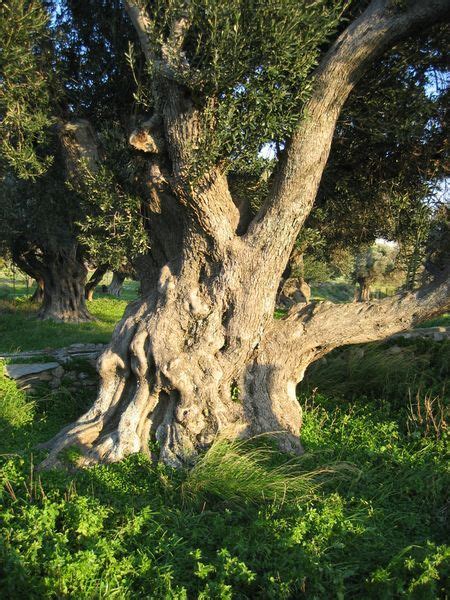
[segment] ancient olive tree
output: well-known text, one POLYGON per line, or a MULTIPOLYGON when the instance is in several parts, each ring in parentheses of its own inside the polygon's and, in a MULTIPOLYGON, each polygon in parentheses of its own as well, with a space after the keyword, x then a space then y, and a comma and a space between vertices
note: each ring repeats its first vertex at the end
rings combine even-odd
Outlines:
POLYGON ((298 235, 313 206, 330 149, 336 123, 346 99, 369 66, 398 41, 444 19, 450 12, 449 0, 377 0, 353 3, 351 11, 343 14, 344 2, 286 0, 278 2, 200 0, 188 2, 143 2, 125 1, 126 11, 137 32, 151 77, 152 113, 130 136, 130 143, 146 156, 146 203, 150 230, 154 234, 145 267, 143 298, 130 305, 99 362, 100 386, 97 399, 89 410, 47 444, 50 453, 43 466, 51 466, 65 447, 78 444, 84 452, 84 464, 118 461, 132 452, 147 451, 150 434, 159 442, 161 460, 174 466, 187 463, 200 450, 208 447, 216 435, 246 436, 275 431, 281 449, 301 453, 300 432, 302 417, 295 391, 307 366, 337 346, 379 339, 409 326, 449 306, 449 275, 442 270, 429 286, 415 293, 377 302, 357 304, 308 303, 292 308, 284 319, 274 320, 274 308, 280 279, 298 235), (235 162, 255 155, 263 142, 286 143, 260 209, 251 221, 242 226, 245 205, 235 202, 225 173, 235 162))

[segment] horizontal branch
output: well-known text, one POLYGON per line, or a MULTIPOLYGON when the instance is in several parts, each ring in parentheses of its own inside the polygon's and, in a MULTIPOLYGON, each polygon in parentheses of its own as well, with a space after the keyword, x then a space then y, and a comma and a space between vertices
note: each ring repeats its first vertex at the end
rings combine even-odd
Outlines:
POLYGON ((288 144, 268 198, 249 229, 248 237, 251 242, 267 248, 272 244, 283 244, 287 254, 313 205, 328 157, 338 116, 349 94, 371 63, 390 47, 420 28, 427 27, 450 15, 450 3, 446 0, 414 0, 404 3, 395 3, 391 0, 373 0, 363 14, 342 33, 324 57, 314 75, 313 92, 305 107, 302 119, 288 144))
POLYGON ((364 303, 354 303, 335 304, 327 302, 304 304, 293 307, 286 318, 275 323, 262 346, 262 351, 274 353, 282 353, 292 370, 304 370, 305 366, 337 347, 380 340, 410 328, 427 319, 450 309, 450 268, 439 283, 435 282, 424 287, 413 293, 399 294, 383 300, 364 303))

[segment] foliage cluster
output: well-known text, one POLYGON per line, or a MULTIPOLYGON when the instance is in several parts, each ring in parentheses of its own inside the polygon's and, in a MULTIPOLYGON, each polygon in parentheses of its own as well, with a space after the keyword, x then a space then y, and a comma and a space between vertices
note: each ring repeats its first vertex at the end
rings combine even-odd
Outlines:
POLYGON ((0 38, 2 42, 0 57, 1 86, 0 93, 0 118, 1 156, 3 176, 6 165, 12 167, 19 177, 33 179, 44 173, 51 162, 51 156, 39 154, 36 147, 45 143, 46 133, 54 120, 51 110, 49 87, 50 58, 49 54, 50 46, 48 38, 48 16, 40 0, 35 0, 25 3, 21 0, 12 0, 0 4, 0 38))
POLYGON ((78 238, 86 247, 92 260, 96 264, 106 263, 113 270, 120 269, 124 262, 131 264, 138 257, 145 254, 148 249, 149 241, 145 226, 145 219, 142 209, 142 202, 132 185, 138 177, 139 166, 133 160, 129 149, 125 144, 126 134, 117 122, 100 131, 98 140, 104 158, 95 172, 89 171, 86 165, 83 169, 84 173, 81 202, 84 212, 84 217, 78 224, 80 231, 78 238))
MULTIPOLYGON (((174 69, 176 77, 191 90, 202 110, 205 141, 203 152, 197 153, 195 160, 202 165, 224 161, 235 165, 254 159, 263 144, 276 140, 283 141, 289 136, 298 120, 303 106, 310 93, 309 75, 317 63, 322 47, 335 31, 346 3, 342 1, 319 0, 315 2, 292 0, 248 1, 232 0, 225 4, 219 0, 200 0, 186 4, 181 0, 148 2, 148 8, 152 23, 149 38, 158 58, 163 44, 170 59, 171 43, 170 34, 172 23, 183 14, 191 23, 183 48, 185 58, 191 69, 174 69)), ((153 76, 157 76, 158 63, 156 59, 153 76)))

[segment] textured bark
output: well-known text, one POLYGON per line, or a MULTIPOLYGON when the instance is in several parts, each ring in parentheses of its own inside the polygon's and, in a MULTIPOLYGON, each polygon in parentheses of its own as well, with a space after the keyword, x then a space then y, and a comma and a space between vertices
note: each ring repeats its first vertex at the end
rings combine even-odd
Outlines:
POLYGON ((95 289, 99 284, 103 277, 106 273, 108 269, 108 265, 101 265, 96 268, 94 272, 91 276, 85 287, 85 299, 90 302, 93 298, 95 289))
POLYGON ((45 320, 49 319, 57 321, 74 322, 80 322, 89 321, 93 319, 86 307, 85 300, 85 285, 87 270, 83 262, 78 259, 76 248, 56 251, 46 263, 41 273, 44 284, 44 296, 42 306, 38 314, 38 318, 45 320))
POLYGON ((362 276, 357 278, 357 284, 358 282, 357 296, 356 298, 357 302, 368 302, 370 299, 370 283, 368 278, 362 276))
POLYGON ((115 271, 114 270, 112 280, 107 289, 107 293, 115 296, 120 297, 122 290, 123 284, 125 280, 126 276, 123 272, 115 271))
POLYGON ((190 24, 182 14, 169 28, 167 43, 159 54, 150 44, 151 23, 142 5, 128 0, 125 5, 141 41, 143 52, 154 68, 155 115, 142 131, 134 131, 129 142, 149 154, 145 201, 149 231, 156 237, 150 253, 138 268, 144 298, 129 305, 98 365, 100 384, 97 399, 88 411, 44 446, 51 451, 42 466, 54 466, 62 449, 77 444, 83 451, 83 465, 117 461, 136 451, 148 452, 149 436, 159 441, 160 459, 174 467, 189 463, 198 452, 208 447, 218 432, 231 437, 273 433, 284 450, 300 453, 301 411, 294 392, 307 366, 337 346, 383 338, 449 306, 449 282, 435 284, 415 294, 373 303, 335 305, 308 303, 292 309, 284 320, 276 321, 273 316, 280 279, 300 229, 311 208, 328 154, 336 119, 347 96, 371 60, 410 31, 433 22, 448 10, 447 2, 410 2, 406 11, 392 10, 386 1, 376 0, 339 38, 317 69, 312 96, 303 119, 289 144, 268 200, 245 232, 240 229, 241 216, 229 190, 226 175, 214 167, 193 186, 190 177, 192 152, 201 141, 201 120, 195 103, 179 75, 189 68, 182 51, 183 33, 190 24))
POLYGON ((44 281, 42 278, 38 277, 36 280, 36 288, 32 296, 31 297, 31 302, 36 303, 40 303, 43 301, 44 295, 44 281))

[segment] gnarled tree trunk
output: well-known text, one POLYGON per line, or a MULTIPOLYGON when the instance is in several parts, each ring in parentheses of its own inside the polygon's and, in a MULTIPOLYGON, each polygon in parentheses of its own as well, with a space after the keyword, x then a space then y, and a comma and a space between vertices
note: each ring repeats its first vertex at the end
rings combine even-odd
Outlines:
POLYGON ((44 282, 44 299, 37 317, 43 320, 49 319, 57 321, 74 322, 89 321, 93 319, 86 307, 85 300, 85 285, 87 270, 83 262, 78 258, 76 245, 74 247, 53 252, 47 256, 40 274, 44 282))
MULTIPOLYGON (((409 31, 432 20, 436 14, 436 0, 431 9, 416 1, 406 12, 393 11, 380 0, 371 3, 364 14, 348 27, 324 58, 317 71, 312 96, 305 109, 308 118, 302 120, 287 147, 266 202, 248 227, 241 228, 242 213, 232 199, 225 174, 213 166, 195 185, 191 180, 192 153, 201 141, 201 121, 195 102, 176 76, 177 70, 189 68, 182 53, 183 36, 190 23, 184 15, 172 25, 166 44, 158 54, 151 45, 149 17, 141 5, 130 0, 125 5, 139 36, 146 58, 157 67, 154 77, 155 116, 129 139, 134 146, 150 153, 145 201, 153 248, 140 273, 143 298, 129 305, 112 338, 111 344, 99 359, 100 388, 94 406, 45 445, 51 451, 42 466, 54 465, 62 449, 77 444, 84 452, 84 464, 117 461, 136 451, 148 452, 149 435, 159 442, 161 461, 174 466, 188 463, 220 433, 231 437, 273 433, 284 450, 300 453, 301 411, 294 392, 308 365, 339 345, 381 339, 449 306, 448 273, 438 282, 418 292, 377 302, 358 304, 309 303, 293 307, 284 319, 276 321, 273 316, 280 279, 299 231, 311 210, 328 154, 337 117, 346 97, 371 60, 409 31)), ((437 0, 438 11, 448 10, 446 4, 437 0)))
POLYGON ((369 278, 360 276, 357 280, 358 285, 357 292, 357 296, 356 298, 357 302, 366 302, 370 300, 370 287, 369 278))

